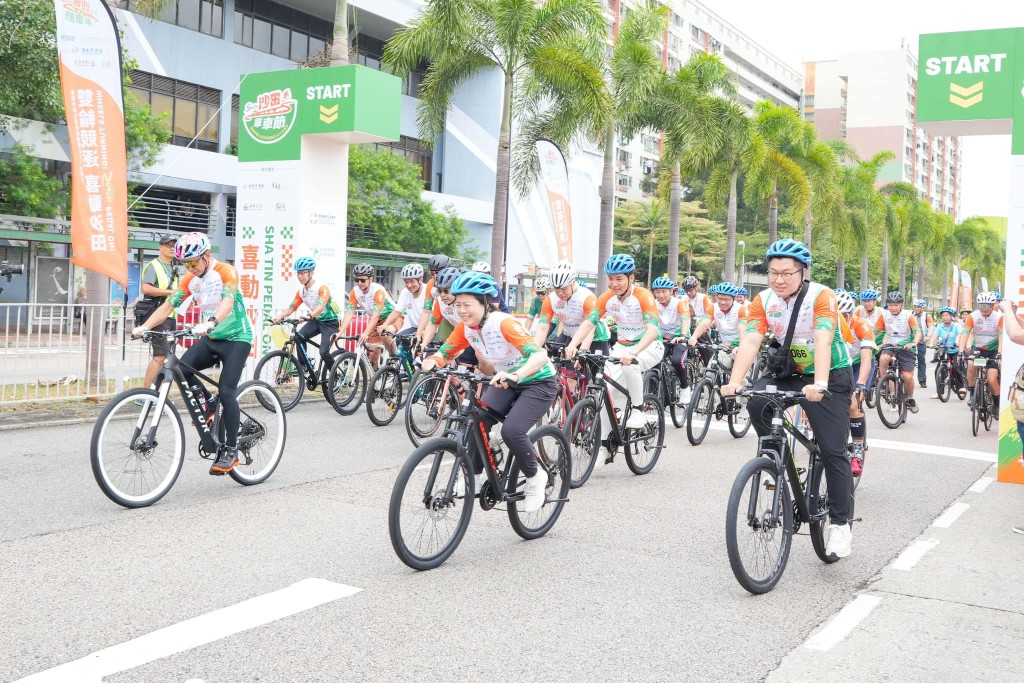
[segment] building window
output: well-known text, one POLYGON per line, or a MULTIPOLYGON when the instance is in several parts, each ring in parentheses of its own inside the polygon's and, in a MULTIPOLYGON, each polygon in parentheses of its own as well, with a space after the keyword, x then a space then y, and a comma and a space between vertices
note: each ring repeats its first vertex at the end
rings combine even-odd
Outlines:
POLYGON ((305 60, 322 51, 333 36, 333 24, 282 4, 266 0, 235 0, 235 13, 234 42, 255 49, 294 61, 305 60))
POLYGON ((374 143, 374 148, 378 150, 387 150, 403 156, 410 162, 419 166, 421 170, 421 178, 424 184, 424 189, 430 190, 432 166, 432 150, 425 142, 412 137, 401 136, 398 142, 388 142, 374 143))
POLYGON ((633 180, 631 176, 617 172, 616 176, 617 188, 622 191, 627 190, 633 187, 633 180))
POLYGON ((642 142, 644 150, 650 153, 655 153, 659 151, 658 142, 658 138, 654 136, 646 134, 642 134, 642 142))
POLYGON ((691 24, 691 36, 693 40, 697 41, 702 43, 704 41, 705 33, 704 31, 696 26, 691 24))
POLYGON ((222 91, 137 70, 131 72, 128 89, 138 102, 148 104, 155 115, 166 115, 166 121, 172 131, 171 144, 218 152, 219 134, 218 110, 222 91))
MULTIPOLYGON (((156 19, 195 31, 218 37, 223 37, 223 0, 167 0, 156 19)), ((129 2, 129 9, 136 11, 137 2, 129 2)))

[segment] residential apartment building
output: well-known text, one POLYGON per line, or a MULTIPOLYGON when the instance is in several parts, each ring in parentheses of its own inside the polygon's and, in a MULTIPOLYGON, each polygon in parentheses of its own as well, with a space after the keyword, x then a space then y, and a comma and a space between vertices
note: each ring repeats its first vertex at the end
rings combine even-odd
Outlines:
POLYGON ((822 139, 845 138, 864 160, 883 150, 891 150, 896 158, 883 166, 878 182, 905 181, 915 186, 921 198, 926 199, 934 208, 960 220, 961 160, 961 142, 959 138, 929 136, 916 124, 917 57, 904 45, 898 49, 844 54, 833 60, 805 63, 805 88, 804 117, 813 122, 822 139))
MULTIPOLYGON (((799 110, 803 85, 800 73, 780 60, 737 28, 720 17, 703 4, 694 0, 663 0, 671 10, 669 22, 659 54, 667 70, 676 71, 696 52, 705 52, 718 55, 737 76, 738 92, 735 99, 750 109, 763 98, 799 110)), ((660 162, 661 140, 657 131, 647 131, 629 140, 619 138, 615 155, 616 201, 636 200, 648 197, 654 192, 656 180, 655 172, 660 162)), ((639 5, 639 0, 604 0, 606 18, 612 28, 631 10, 639 5)))

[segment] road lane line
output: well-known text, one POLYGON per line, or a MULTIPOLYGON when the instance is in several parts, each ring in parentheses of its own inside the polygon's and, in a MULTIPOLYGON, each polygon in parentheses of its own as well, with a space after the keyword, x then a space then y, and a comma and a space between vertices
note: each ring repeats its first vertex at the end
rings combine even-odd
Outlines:
POLYGON ((362 589, 316 578, 308 578, 282 589, 172 625, 118 645, 103 649, 85 657, 21 679, 21 683, 32 683, 78 681, 84 683, 100 683, 103 677, 127 670, 308 610, 326 603, 352 596, 362 589))
POLYGON ((915 542, 899 555, 892 563, 891 568, 896 570, 909 572, 926 553, 938 545, 940 539, 934 538, 927 538, 915 542))
POLYGON ((977 493, 983 493, 988 487, 995 479, 994 477, 980 477, 969 489, 969 491, 977 493))
POLYGON ((955 503, 948 508, 938 517, 933 522, 931 526, 941 528, 949 528, 964 512, 970 508, 970 505, 965 503, 955 503))
POLYGON ((807 640, 804 646, 810 650, 827 651, 844 639, 881 601, 879 597, 871 595, 859 595, 842 609, 826 626, 807 640))

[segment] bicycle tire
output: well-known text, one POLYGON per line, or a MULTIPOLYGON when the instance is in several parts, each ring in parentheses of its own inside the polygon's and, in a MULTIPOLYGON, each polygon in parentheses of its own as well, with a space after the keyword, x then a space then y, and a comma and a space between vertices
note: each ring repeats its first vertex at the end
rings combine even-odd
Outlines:
POLYGON ((866 406, 870 409, 875 409, 878 401, 879 385, 880 383, 877 378, 872 378, 872 383, 865 395, 864 400, 866 406))
POLYGON ((876 406, 877 413, 881 422, 889 429, 896 429, 903 423, 902 414, 900 410, 900 388, 903 382, 895 374, 888 372, 881 378, 877 389, 878 395, 876 406), (895 409, 895 416, 889 413, 895 409))
MULTIPOLYGON (((562 512, 570 486, 570 480, 572 469, 570 447, 563 430, 553 425, 544 425, 533 430, 530 434, 530 439, 537 451, 538 466, 548 471, 548 483, 545 494, 545 502, 539 511, 530 514, 520 510, 520 501, 509 501, 507 512, 512 529, 523 539, 530 540, 543 536, 553 527, 562 512), (557 453, 549 453, 553 449, 557 449, 557 453)), ((520 484, 518 462, 514 461, 509 473, 509 480, 514 482, 517 490, 520 484)))
POLYGON ((668 406, 671 419, 675 428, 680 429, 685 426, 685 408, 680 403, 682 389, 679 380, 672 369, 672 374, 666 381, 666 392, 668 406))
MULTIPOLYGON (((635 475, 644 475, 652 471, 658 460, 663 449, 665 436, 664 409, 658 397, 653 394, 649 394, 644 397, 641 407, 633 407, 633 411, 639 408, 648 419, 647 425, 640 431, 649 435, 642 442, 628 443, 629 438, 624 446, 626 464, 635 475), (653 451, 648 460, 641 457, 641 449, 648 453, 653 451)), ((627 430, 628 437, 638 430, 627 430)))
POLYGON ((829 525, 829 506, 827 480, 824 469, 824 464, 820 459, 816 459, 808 480, 810 494, 808 508, 812 515, 824 515, 817 521, 811 521, 808 526, 814 552, 822 562, 829 564, 836 562, 840 558, 827 555, 827 540, 824 535, 829 525))
POLYGON ((751 421, 749 415, 746 411, 744 406, 731 407, 727 419, 729 430, 732 436, 737 439, 742 438, 748 433, 751 425, 751 421))
POLYGON ((775 461, 766 457, 757 457, 744 464, 734 482, 729 496, 726 520, 726 545, 730 566, 735 577, 743 588, 753 594, 763 594, 773 589, 784 573, 792 543, 793 529, 793 506, 791 496, 784 477, 776 471, 775 461), (778 555, 773 562, 769 573, 765 577, 752 576, 741 555, 741 546, 750 547, 753 543, 741 541, 738 535, 741 513, 745 529, 749 528, 765 538, 754 536, 751 540, 772 541, 775 535, 780 536, 778 555), (768 486, 781 487, 781 518, 775 528, 754 529, 754 524, 762 525, 771 510, 775 489, 768 486), (758 493, 752 500, 744 501, 744 494, 749 491, 758 493), (757 508, 751 520, 748 510, 757 508), (765 503, 769 504, 767 509, 762 509, 765 503), (762 491, 766 494, 762 503, 762 491))
POLYGON ((251 380, 238 385, 238 401, 241 412, 239 443, 239 463, 229 473, 233 480, 245 486, 257 485, 266 481, 278 467, 283 456, 287 435, 286 412, 277 394, 269 384, 256 380, 251 380), (276 399, 276 405, 268 409, 267 404, 273 404, 276 399), (247 446, 243 445, 250 439, 254 442, 247 446), (263 443, 269 433, 270 439, 263 443), (262 432, 262 436, 254 437, 262 432))
POLYGON ((371 379, 367 390, 366 407, 369 419, 375 426, 386 426, 392 422, 398 414, 402 396, 402 384, 400 374, 397 368, 392 365, 385 365, 376 372, 371 379))
POLYGON ((167 461, 166 473, 161 475, 154 471, 159 480, 154 482, 153 487, 145 491, 132 493, 125 490, 131 482, 140 480, 139 474, 145 470, 147 465, 154 462, 155 449, 139 457, 130 446, 138 419, 144 415, 141 411, 149 411, 154 407, 159 395, 155 389, 138 388, 123 392, 114 397, 102 412, 94 425, 90 443, 90 461, 94 477, 102 492, 112 501, 126 508, 139 508, 151 505, 161 499, 173 486, 180 473, 184 460, 185 438, 184 426, 177 410, 169 400, 164 405, 163 413, 158 424, 158 430, 165 420, 170 419, 176 437, 168 458, 161 458, 167 461), (108 448, 104 446, 104 437, 108 435, 127 449, 128 455, 116 456, 122 465, 122 471, 131 468, 130 481, 120 483, 114 472, 108 470, 104 451, 113 449, 113 443, 108 448), (136 420, 115 418, 115 413, 123 410, 128 415, 138 413, 136 420), (127 439, 113 433, 114 427, 129 427, 127 439), (133 405, 135 400, 142 400, 146 404, 140 407, 133 405))
POLYGON ((444 378, 430 374, 420 374, 411 387, 404 411, 406 432, 414 446, 418 446, 428 439, 436 436, 447 415, 458 408, 458 399, 454 387, 450 387, 443 406, 438 406, 435 417, 431 417, 427 411, 429 407, 426 402, 433 394, 438 396, 445 382, 444 378), (432 388, 434 384, 438 384, 436 388, 432 388), (424 414, 421 419, 420 411, 424 414))
POLYGON ((361 362, 361 358, 354 352, 344 352, 334 363, 329 374, 326 390, 331 396, 330 403, 338 414, 346 416, 351 415, 358 411, 364 400, 369 380, 368 363, 361 362))
POLYGON ((695 446, 700 445, 706 436, 710 428, 711 420, 714 414, 714 396, 715 390, 710 379, 705 377, 699 381, 693 390, 686 414, 686 430, 688 442, 695 446), (695 433, 695 426, 699 428, 695 433), (698 426, 698 422, 703 423, 698 426))
POLYGON ((976 382, 974 390, 974 400, 971 409, 972 416, 971 420, 973 436, 977 436, 979 429, 981 417, 981 403, 984 399, 984 391, 983 386, 985 379, 981 377, 976 377, 976 382))
MULTIPOLYGON (((296 356, 280 349, 266 354, 260 359, 255 368, 254 379, 263 381, 275 389, 285 411, 289 411, 300 402, 305 390, 306 380, 305 373, 296 356), (270 371, 265 375, 264 370, 270 371)), ((273 406, 265 405, 266 410, 271 410, 273 406)))
POLYGON ((950 378, 950 370, 948 364, 944 362, 940 362, 935 371, 936 390, 939 400, 944 403, 948 402, 951 395, 952 390, 950 378))
POLYGON ((659 365, 651 368, 643 374, 643 390, 644 394, 650 394, 661 395, 662 379, 659 365))
POLYGON ((472 490, 474 479, 467 459, 459 454, 456 442, 451 439, 432 439, 419 446, 409 457, 401 469, 393 487, 388 510, 388 529, 392 546, 400 560, 407 566, 418 571, 433 569, 447 560, 459 545, 469 524, 475 500, 473 496, 447 497, 448 477, 454 467, 455 477, 462 477, 464 490, 472 490), (433 539, 436 535, 422 533, 422 527, 431 522, 437 522, 442 513, 452 508, 458 508, 453 535, 435 552, 425 555, 411 549, 402 532, 403 505, 404 495, 411 480, 420 475, 424 477, 422 486, 414 485, 406 502, 406 511, 413 517, 419 517, 421 512, 425 513, 423 520, 417 524, 413 522, 408 526, 420 528, 419 537, 427 536, 433 539), (432 456, 437 462, 437 474, 434 474, 434 462, 427 468, 420 469, 420 464, 432 456), (445 464, 448 455, 451 460, 450 466, 445 464))
POLYGON ((986 407, 983 423, 986 431, 990 431, 994 420, 994 415, 992 410, 986 407))
POLYGON ((600 424, 602 416, 594 397, 587 397, 576 404, 568 414, 563 428, 568 442, 572 451, 571 458, 573 469, 570 479, 570 488, 578 488, 587 482, 593 471, 600 449, 600 424))

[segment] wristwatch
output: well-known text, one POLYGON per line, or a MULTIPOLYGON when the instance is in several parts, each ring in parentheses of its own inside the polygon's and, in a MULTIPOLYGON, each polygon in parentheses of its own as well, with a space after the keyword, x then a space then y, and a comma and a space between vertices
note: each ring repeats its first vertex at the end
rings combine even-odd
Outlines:
POLYGON ((214 317, 211 316, 207 321, 212 327, 216 327, 218 323, 218 320, 214 317))
POLYGON ((819 380, 814 383, 822 392, 827 391, 828 387, 828 382, 824 380, 819 380))

